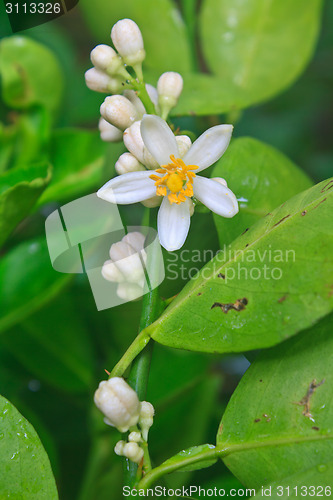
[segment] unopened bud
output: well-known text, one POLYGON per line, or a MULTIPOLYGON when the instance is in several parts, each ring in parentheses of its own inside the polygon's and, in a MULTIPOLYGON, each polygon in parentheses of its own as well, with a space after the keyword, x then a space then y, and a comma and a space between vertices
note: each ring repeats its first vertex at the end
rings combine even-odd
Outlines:
POLYGON ((111 38, 114 45, 126 64, 134 67, 141 64, 145 57, 145 53, 141 31, 135 22, 129 19, 124 19, 117 22, 113 27, 111 33, 111 38))
POLYGON ((142 138, 140 129, 141 121, 137 121, 125 130, 123 138, 125 145, 130 152, 144 165, 149 169, 155 169, 159 167, 157 162, 145 146, 142 138))
POLYGON ((190 148, 192 143, 191 138, 185 135, 181 135, 179 136, 175 136, 175 137, 177 144, 180 158, 182 158, 187 152, 190 148))
POLYGON ((225 179, 217 177, 211 179, 213 180, 226 187, 227 187, 227 181, 225 179))
POLYGON ((140 413, 140 403, 136 392, 127 384, 123 378, 118 377, 114 377, 108 380, 100 382, 99 386, 94 395, 94 402, 99 409, 106 417, 105 421, 110 425, 117 428, 121 432, 126 432, 132 426, 137 424, 140 413))
POLYGON ((142 164, 140 164, 136 157, 132 155, 133 154, 126 152, 128 153, 123 153, 119 158, 115 164, 115 169, 119 176, 126 173, 138 171, 142 171, 146 170, 142 164))
POLYGON ((134 442, 138 443, 142 441, 141 433, 133 431, 129 434, 128 439, 129 442, 134 442))
POLYGON ((145 108, 141 100, 138 96, 136 92, 134 90, 126 89, 123 93, 124 96, 133 104, 141 118, 146 112, 145 108))
POLYGON ((125 97, 121 95, 112 95, 114 96, 109 96, 105 99, 100 108, 100 111, 103 118, 116 127, 122 130, 126 129, 137 120, 141 117, 139 115, 133 104, 125 97))
POLYGON ((156 88, 150 84, 146 84, 146 89, 149 96, 153 104, 156 106, 158 105, 158 92, 156 88))
POLYGON ((103 118, 101 117, 99 121, 99 125, 98 125, 100 132, 100 136, 103 141, 108 142, 117 142, 121 141, 123 134, 121 130, 116 127, 112 125, 103 118))
POLYGON ((162 117, 166 117, 172 108, 176 106, 178 100, 183 88, 183 80, 180 74, 175 72, 166 72, 160 76, 157 84, 157 88, 159 100, 158 100, 160 108, 162 111, 162 117))
POLYGON ((124 276, 118 268, 116 264, 111 260, 107 260, 103 265, 101 272, 103 277, 107 280, 113 282, 122 282, 125 280, 124 276))
POLYGON ((111 75, 116 75, 121 67, 124 65, 121 59, 114 49, 107 45, 101 44, 98 45, 92 50, 90 55, 91 61, 95 67, 111 75))
POLYGON ((138 284, 126 282, 120 283, 117 288, 117 294, 119 298, 125 301, 133 301, 143 296, 143 294, 144 280, 142 279, 138 284))
POLYGON ((95 68, 91 68, 85 72, 85 78, 86 84, 89 89, 99 92, 104 93, 117 93, 123 90, 122 80, 119 78, 113 78, 100 69, 95 68))
POLYGON ((130 443, 126 443, 123 449, 123 455, 129 459, 130 460, 138 464, 142 459, 144 454, 143 450, 138 444, 133 442, 128 442, 130 443))
POLYGON ((122 240, 112 245, 110 249, 110 256, 113 262, 115 262, 118 268, 125 277, 128 282, 132 283, 136 283, 141 285, 144 277, 144 270, 142 260, 145 262, 146 260, 146 254, 143 249, 138 253, 132 246, 122 240))
POLYGON ((123 450, 126 443, 124 440, 121 440, 117 442, 114 448, 114 450, 115 454, 119 456, 123 456, 123 450))
POLYGON ((139 424, 141 429, 143 439, 144 439, 146 442, 148 438, 148 434, 149 430, 153 423, 153 419, 155 412, 153 405, 151 403, 144 401, 143 401, 139 404, 141 405, 140 410, 139 424))

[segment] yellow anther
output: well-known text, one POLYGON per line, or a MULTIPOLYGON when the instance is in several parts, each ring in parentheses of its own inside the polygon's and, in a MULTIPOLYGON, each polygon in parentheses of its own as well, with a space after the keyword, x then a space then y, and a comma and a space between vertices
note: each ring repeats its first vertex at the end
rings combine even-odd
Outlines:
POLYGON ((196 174, 192 171, 199 167, 195 165, 186 165, 183 160, 172 155, 170 157, 171 163, 162 166, 154 171, 159 174, 163 174, 163 176, 151 175, 150 178, 155 181, 156 193, 159 196, 168 196, 169 202, 179 204, 186 201, 186 197, 193 197, 193 180, 196 174))

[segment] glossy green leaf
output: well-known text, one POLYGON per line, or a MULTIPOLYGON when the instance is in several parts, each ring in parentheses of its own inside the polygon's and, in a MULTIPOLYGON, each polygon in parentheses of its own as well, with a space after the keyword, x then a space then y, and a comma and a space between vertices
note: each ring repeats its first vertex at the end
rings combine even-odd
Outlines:
POLYGON ((259 221, 220 253, 197 274, 171 303, 159 319, 147 329, 147 333, 160 343, 174 347, 207 352, 238 352, 271 346, 309 326, 333 309, 333 285, 333 221, 331 216, 333 205, 333 179, 323 182, 297 195, 259 221))
MULTIPOLYGON (((104 166, 106 161, 105 156, 107 149, 107 144, 101 140, 98 133, 89 131, 69 129, 63 129, 54 133, 50 146, 50 161, 53 167, 53 173, 52 182, 39 200, 39 205, 52 201, 57 201, 59 202, 78 197, 88 192, 92 192, 101 186, 104 180, 104 166)), ((113 175, 115 163, 123 150, 122 144, 113 144, 110 148, 110 154, 108 158, 107 170, 110 178, 113 175)))
MULTIPOLYGON (((332 384, 333 342, 332 330, 333 316, 329 315, 316 325, 310 329, 276 347, 263 351, 246 373, 232 396, 222 420, 217 437, 217 445, 230 447, 230 453, 222 459, 244 486, 258 489, 273 482, 271 498, 278 498, 277 486, 282 484, 291 488, 305 486, 332 486, 333 426, 332 384)), ((282 497, 289 497, 286 492, 282 497)))
POLYGON ((133 19, 139 26, 143 36, 146 53, 145 65, 159 72, 168 71, 190 71, 191 67, 190 49, 186 35, 186 29, 180 13, 174 2, 167 0, 126 0, 119 2, 110 2, 106 0, 97 0, 93 3, 89 0, 80 0, 80 6, 85 16, 86 21, 93 32, 98 43, 110 43, 110 34, 113 24, 119 20, 125 18, 133 19))
POLYGON ((59 105, 63 89, 63 79, 61 69, 56 59, 53 54, 49 49, 27 37, 17 35, 12 37, 4 38, 0 44, 0 73, 2 80, 2 97, 7 106, 17 109, 23 110, 31 108, 32 106, 39 105, 54 113, 59 105))
POLYGON ((0 245, 4 242, 12 231, 23 218, 27 216, 35 204, 37 200, 49 182, 51 177, 51 170, 48 164, 41 164, 29 167, 23 167, 7 171, 0 176, 0 245))
POLYGON ((211 177, 221 177, 226 179, 229 187, 235 194, 239 202, 239 213, 236 218, 228 219, 214 215, 214 219, 218 233, 221 246, 229 244, 246 229, 284 202, 298 193, 310 187, 312 183, 307 175, 278 150, 253 138, 240 138, 233 141, 228 149, 214 169, 211 177))
POLYGON ((54 500, 58 499, 57 489, 48 457, 36 432, 32 426, 17 410, 8 400, 0 395, 0 491, 1 498, 10 498, 24 500, 29 500, 33 498, 37 500, 54 500))
POLYGON ((22 322, 4 333, 1 338, 1 343, 39 380, 67 392, 81 392, 88 391, 91 385, 93 372, 92 349, 88 331, 73 304, 69 294, 64 292, 56 300, 22 322), (61 318, 58 317, 61 310, 61 318))
POLYGON ((52 268, 45 238, 31 240, 20 244, 1 258, 0 263, 0 294, 1 298, 0 307, 0 332, 1 332, 26 318, 57 295, 70 280, 72 276, 58 273, 52 268))
POLYGON ((182 460, 186 460, 197 455, 213 449, 215 448, 215 445, 205 444, 199 446, 195 446, 185 450, 183 450, 163 463, 162 465, 166 467, 172 466, 177 464, 180 472, 193 471, 212 466, 217 460, 217 458, 206 460, 199 461, 194 464, 181 467, 182 460))
POLYGON ((291 84, 303 70, 313 52, 319 30, 322 1, 316 0, 285 2, 278 0, 236 0, 232 2, 228 0, 203 0, 200 21, 201 41, 205 58, 211 70, 221 78, 221 86, 225 87, 234 97, 234 107, 241 108, 263 101, 280 92, 291 84))

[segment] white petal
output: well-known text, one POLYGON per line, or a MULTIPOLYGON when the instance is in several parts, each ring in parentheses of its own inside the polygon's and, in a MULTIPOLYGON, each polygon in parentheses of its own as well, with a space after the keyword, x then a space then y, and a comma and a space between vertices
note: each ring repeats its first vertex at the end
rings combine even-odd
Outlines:
POLYGON ((183 158, 186 165, 196 165, 200 168, 194 172, 200 172, 214 163, 223 155, 229 144, 233 129, 233 125, 218 125, 207 130, 195 141, 183 158))
POLYGON ((168 251, 172 251, 177 250, 182 247, 186 239, 189 230, 190 222, 190 206, 191 200, 189 199, 182 203, 178 204, 170 204, 169 199, 165 196, 158 213, 158 233, 161 245, 168 251))
POLYGON ((222 184, 211 179, 209 179, 199 176, 194 178, 193 184, 194 196, 213 212, 224 217, 230 218, 238 213, 238 202, 233 192, 228 188, 222 184))
POLYGON ((156 195, 156 188, 153 180, 149 178, 152 173, 151 171, 138 171, 140 172, 127 173, 110 180, 96 193, 98 197, 106 201, 119 204, 129 204, 139 202, 156 195))
POLYGON ((179 156, 177 143, 175 137, 167 123, 161 118, 154 115, 145 115, 141 122, 141 133, 143 141, 146 147, 158 163, 160 165, 164 165, 170 163, 170 155, 174 155, 176 158, 179 156))

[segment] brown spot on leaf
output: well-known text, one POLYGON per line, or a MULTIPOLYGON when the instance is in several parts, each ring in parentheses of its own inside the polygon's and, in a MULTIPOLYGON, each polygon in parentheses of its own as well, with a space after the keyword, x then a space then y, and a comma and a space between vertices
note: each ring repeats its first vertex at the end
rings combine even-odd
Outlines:
POLYGON ((220 278, 225 279, 225 275, 221 273, 219 273, 217 277, 220 278))
POLYGON ((264 418, 268 418, 268 415, 264 413, 263 416, 264 418))
POLYGON ((197 296, 201 296, 202 294, 200 291, 197 295, 197 296))
POLYGON ((245 246, 246 247, 250 246, 249 245, 248 242, 245 246))
POLYGON ((243 232, 242 235, 244 235, 249 229, 250 228, 246 228, 243 232))
POLYGON ((333 180, 331 180, 322 188, 321 193, 322 193, 326 191, 327 191, 333 187, 333 180))
POLYGON ((262 420, 259 418, 257 418, 253 421, 256 423, 260 422, 262 420))
POLYGON ((276 223, 272 226, 275 227, 277 226, 285 220, 290 217, 290 214, 287 215, 281 219, 276 223))
POLYGON ((324 378, 321 382, 317 383, 315 379, 310 383, 306 395, 298 402, 293 403, 304 407, 302 414, 306 417, 313 419, 313 417, 310 411, 310 400, 312 395, 318 387, 324 384, 325 380, 324 378))
POLYGON ((248 304, 248 300, 245 298, 241 298, 243 299, 238 299, 233 303, 227 303, 223 304, 223 303, 216 302, 211 306, 211 310, 217 307, 220 307, 222 311, 226 314, 227 314, 229 310, 233 309, 237 311, 241 311, 245 309, 246 305, 248 304))
POLYGON ((302 211, 301 215, 304 216, 307 214, 307 210, 303 210, 305 211, 302 211))
POLYGON ((325 198, 319 202, 313 209, 315 209, 322 203, 328 199, 326 198, 325 198))
POLYGON ((270 422, 271 420, 271 418, 267 418, 266 422, 270 422))
POLYGON ((315 426, 312 426, 312 429, 318 431, 320 430, 319 427, 315 426))
POLYGON ((285 295, 283 296, 278 299, 278 303, 281 303, 285 301, 287 297, 287 295, 285 295))

